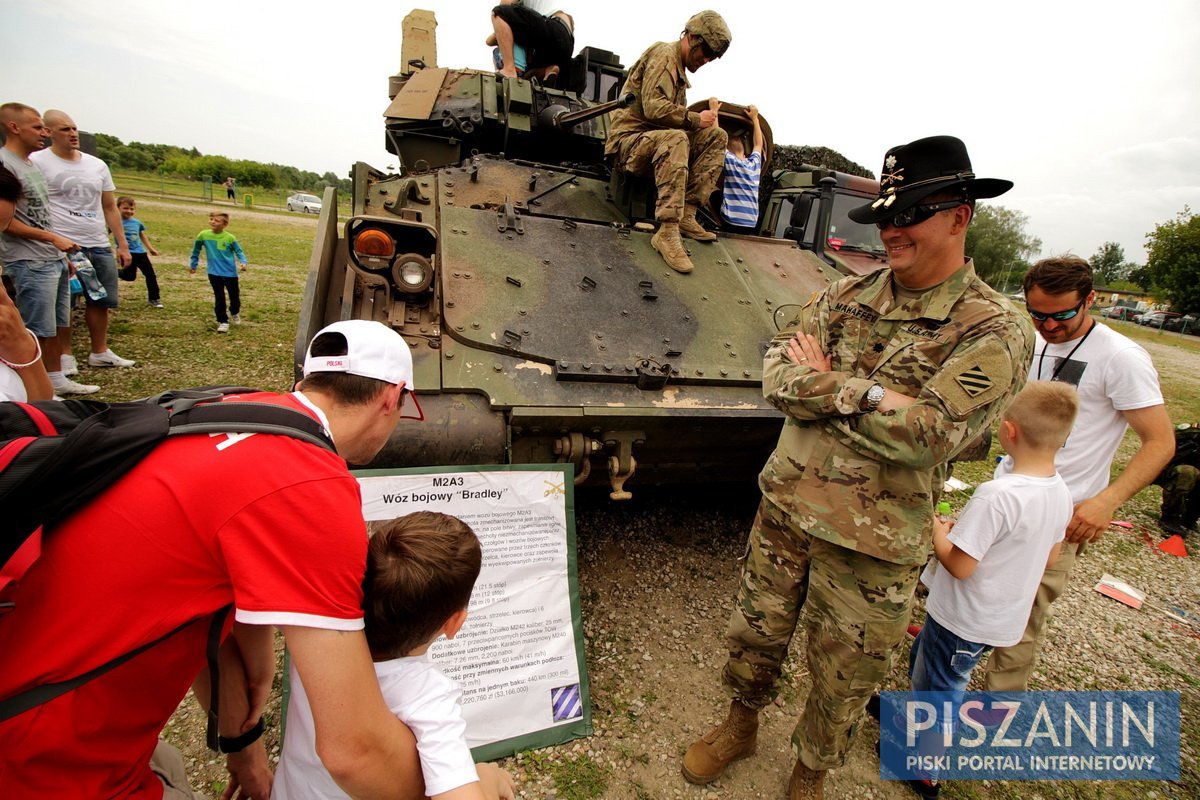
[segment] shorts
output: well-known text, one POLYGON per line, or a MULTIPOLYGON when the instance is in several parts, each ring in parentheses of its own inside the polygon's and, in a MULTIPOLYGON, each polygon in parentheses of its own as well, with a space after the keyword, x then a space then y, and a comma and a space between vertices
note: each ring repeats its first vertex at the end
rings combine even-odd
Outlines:
POLYGON ((164 800, 206 800, 205 795, 194 792, 189 785, 183 757, 179 750, 161 739, 159 739, 149 764, 151 770, 162 782, 164 791, 163 796, 164 800))
POLYGON ((565 71, 570 63, 574 48, 574 36, 561 19, 545 16, 523 5, 499 5, 493 8, 493 14, 506 22, 512 30, 514 43, 525 48, 529 58, 528 67, 532 69, 554 65, 565 71))
POLYGON ((5 273, 12 278, 17 291, 16 303, 26 327, 38 337, 44 339, 56 337, 59 328, 70 327, 70 305, 69 272, 65 258, 50 261, 30 260, 11 261, 5 265, 5 273))
POLYGON ((109 247, 81 247, 82 252, 86 255, 91 262, 101 283, 106 291, 106 298, 97 301, 87 297, 87 304, 107 308, 117 308, 119 304, 118 289, 118 268, 113 249, 109 247))

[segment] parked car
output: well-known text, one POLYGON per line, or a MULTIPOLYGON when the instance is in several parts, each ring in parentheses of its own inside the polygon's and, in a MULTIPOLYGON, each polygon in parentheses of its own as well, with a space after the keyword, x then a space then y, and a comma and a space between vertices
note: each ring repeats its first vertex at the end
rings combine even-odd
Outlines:
POLYGON ((1125 306, 1112 306, 1104 309, 1100 312, 1102 316, 1109 319, 1124 320, 1130 320, 1135 313, 1135 309, 1125 306))
POLYGON ((1162 328, 1166 320, 1182 316, 1176 312, 1160 311, 1155 311, 1144 314, 1136 320, 1139 325, 1162 328))
POLYGON ((1200 319, 1196 315, 1189 314, 1185 315, 1172 317, 1164 321, 1162 325, 1163 330, 1189 333, 1195 335, 1200 335, 1200 330, 1197 329, 1197 325, 1200 324, 1200 319))
POLYGON ((322 202, 320 198, 314 195, 305 193, 297 193, 289 196, 286 201, 286 206, 289 211, 301 211, 304 213, 320 213, 322 210, 322 202))

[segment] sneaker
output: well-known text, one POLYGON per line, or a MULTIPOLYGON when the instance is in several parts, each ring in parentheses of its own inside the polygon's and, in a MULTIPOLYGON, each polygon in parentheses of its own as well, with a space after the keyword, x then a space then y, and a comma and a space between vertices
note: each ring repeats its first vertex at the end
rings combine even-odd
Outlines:
POLYGON ((81 394, 92 394, 100 391, 100 386, 94 385, 82 384, 64 377, 61 381, 56 381, 52 382, 54 392, 58 395, 81 394))
POLYGON ((162 308, 164 307, 161 301, 157 300, 152 300, 154 301, 149 301, 149 306, 155 308, 162 308))
POLYGON ((117 355, 110 349, 102 353, 90 353, 88 359, 88 365, 91 367, 131 367, 135 365, 135 361, 122 358, 117 355))
POLYGON ((61 365, 62 371, 65 377, 71 377, 79 374, 77 359, 72 355, 61 355, 61 365))
POLYGON ((229 323, 223 323, 218 323, 217 329, 216 329, 218 333, 226 333, 229 331, 230 327, 229 323))
POLYGON ((231 322, 236 325, 241 324, 240 314, 231 314, 231 322))

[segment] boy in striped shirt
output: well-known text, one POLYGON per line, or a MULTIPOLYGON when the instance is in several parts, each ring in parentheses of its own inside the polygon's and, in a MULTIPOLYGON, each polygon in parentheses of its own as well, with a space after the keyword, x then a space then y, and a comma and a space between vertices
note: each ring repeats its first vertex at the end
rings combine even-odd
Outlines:
POLYGON ((764 141, 757 109, 753 104, 745 108, 753 129, 753 151, 747 156, 744 135, 730 135, 724 161, 724 181, 721 211, 726 222, 743 233, 755 233, 759 211, 759 187, 763 158, 764 141))

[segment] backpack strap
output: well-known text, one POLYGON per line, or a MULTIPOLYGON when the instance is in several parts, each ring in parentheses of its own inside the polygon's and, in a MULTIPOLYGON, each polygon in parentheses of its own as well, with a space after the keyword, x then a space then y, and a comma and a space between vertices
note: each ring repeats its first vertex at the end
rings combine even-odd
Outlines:
POLYGON ((336 453, 334 444, 321 423, 302 411, 266 403, 229 401, 218 403, 206 403, 191 405, 173 412, 169 419, 170 428, 168 435, 216 433, 262 433, 289 436, 336 453))
MULTIPOLYGON (((182 624, 154 640, 117 657, 83 674, 69 680, 37 686, 0 702, 0 721, 4 721, 65 694, 110 671, 165 641, 202 618, 197 617, 182 624)), ((209 714, 210 736, 215 736, 217 714, 215 700, 218 683, 216 672, 216 657, 225 620, 232 606, 227 605, 218 610, 213 617, 208 636, 207 652, 212 678, 212 695, 209 714)))

